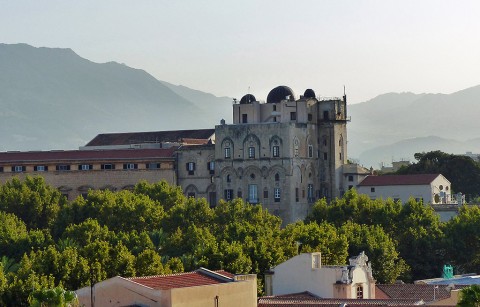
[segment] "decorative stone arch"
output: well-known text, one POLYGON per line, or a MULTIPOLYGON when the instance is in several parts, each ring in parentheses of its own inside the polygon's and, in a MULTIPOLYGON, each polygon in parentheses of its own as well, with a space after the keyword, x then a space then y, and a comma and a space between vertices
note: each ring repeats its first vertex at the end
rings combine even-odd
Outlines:
POLYGON ((57 188, 61 193, 67 193, 73 190, 72 189, 72 188, 63 185, 57 188))
POLYGON ((126 185, 122 187, 121 190, 133 191, 135 187, 134 185, 126 185))
POLYGON ((300 140, 298 139, 299 138, 295 136, 293 139, 293 146, 292 150, 294 158, 295 157, 299 157, 300 155, 300 145, 301 147, 300 140))
POLYGON ((262 156, 260 150, 261 146, 260 139, 254 134, 249 134, 244 138, 243 143, 243 155, 244 159, 249 159, 249 152, 250 148, 254 147, 254 158, 258 158, 262 156))
POLYGON ((269 171, 268 168, 265 166, 263 166, 261 169, 261 174, 263 175, 261 175, 265 180, 268 176, 269 171))
POLYGON ((281 155, 282 150, 283 146, 283 139, 276 135, 274 135, 269 139, 269 143, 270 155, 271 157, 280 157, 281 155), (274 153, 274 146, 278 146, 278 152, 277 156, 274 153))
POLYGON ((105 191, 107 190, 113 192, 117 190, 118 189, 111 185, 106 184, 108 185, 106 185, 101 187, 100 190, 105 191))
POLYGON ((93 187, 89 185, 84 185, 80 186, 77 190, 80 192, 85 192, 85 193, 89 191, 90 190, 94 190, 94 187, 93 187))
POLYGON ((293 174, 293 181, 297 187, 299 187, 301 183, 302 170, 300 166, 296 165, 298 166, 294 166, 292 170, 293 174))
POLYGON ((194 184, 189 184, 184 190, 184 194, 187 196, 191 196, 195 197, 199 194, 199 190, 198 189, 194 184), (192 192, 193 194, 193 195, 191 194, 192 192))
POLYGON ((237 170, 237 177, 240 179, 242 179, 244 173, 244 169, 242 167, 238 167, 237 170))
POLYGON ((246 177, 244 178, 248 181, 254 182, 259 182, 259 180, 261 180, 262 175, 262 171, 259 167, 252 165, 245 168, 244 173, 246 177), (254 178, 252 178, 252 173, 254 176, 254 178))
POLYGON ((221 157, 229 159, 233 159, 234 157, 234 144, 233 140, 229 137, 226 137, 222 140, 221 145, 221 151, 222 149, 221 157), (227 152, 226 148, 229 148, 229 152, 230 156, 228 157, 226 156, 226 152, 227 152))

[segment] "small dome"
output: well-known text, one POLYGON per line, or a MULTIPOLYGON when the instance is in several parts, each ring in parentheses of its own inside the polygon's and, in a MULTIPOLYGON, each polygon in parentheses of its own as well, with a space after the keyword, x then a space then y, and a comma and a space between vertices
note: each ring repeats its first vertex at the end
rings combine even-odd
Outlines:
POLYGON ((278 86, 270 91, 267 97, 267 103, 279 103, 280 101, 288 99, 288 100, 293 101, 295 100, 294 94, 291 88, 290 88, 286 86, 278 86))
POLYGON ((313 89, 307 89, 306 91, 305 89, 304 96, 306 98, 314 98, 316 97, 315 93, 313 89))
POLYGON ((240 101, 240 104, 250 104, 255 101, 256 101, 256 99, 254 95, 250 94, 247 94, 243 96, 240 101))

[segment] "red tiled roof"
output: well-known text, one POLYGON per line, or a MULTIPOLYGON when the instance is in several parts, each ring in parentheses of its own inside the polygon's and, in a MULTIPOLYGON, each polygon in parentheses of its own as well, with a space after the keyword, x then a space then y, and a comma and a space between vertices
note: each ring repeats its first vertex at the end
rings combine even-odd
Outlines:
POLYGON ((103 134, 99 134, 85 146, 97 146, 120 145, 126 145, 144 143, 180 142, 182 139, 187 140, 197 139, 205 140, 210 138, 215 133, 215 129, 198 129, 194 130, 186 130, 166 131, 144 132, 113 133, 103 134))
POLYGON ((358 186, 378 186, 401 185, 426 185, 430 184, 430 183, 441 174, 414 174, 412 175, 391 175, 375 176, 371 175, 366 177, 358 186))
POLYGON ((27 152, 0 152, 0 163, 23 162, 21 163, 42 161, 44 162, 53 161, 82 160, 80 161, 97 160, 113 160, 136 159, 159 158, 172 158, 175 148, 170 148, 166 149, 128 149, 106 150, 84 150, 62 151, 49 151, 27 152))
POLYGON ((396 299, 415 299, 422 300, 426 302, 429 302, 447 298, 450 297, 450 292, 445 285, 440 285, 438 286, 426 284, 376 284, 376 296, 378 297, 396 299))
POLYGON ((193 272, 182 273, 169 275, 151 276, 145 277, 127 278, 131 281, 153 289, 164 290, 176 288, 189 287, 225 283, 229 281, 225 280, 230 278, 233 283, 233 274, 222 270, 213 272, 221 276, 216 277, 213 275, 203 273, 201 269, 193 272))

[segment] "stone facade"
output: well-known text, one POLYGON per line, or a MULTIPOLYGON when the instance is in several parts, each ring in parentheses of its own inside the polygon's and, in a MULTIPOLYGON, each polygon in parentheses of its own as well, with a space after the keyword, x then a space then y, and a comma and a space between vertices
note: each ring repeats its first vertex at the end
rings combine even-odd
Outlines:
POLYGON ((261 204, 272 213, 281 217, 285 224, 304 219, 316 200, 324 197, 328 200, 341 196, 345 190, 343 168, 347 160, 346 97, 325 99, 316 97, 312 90, 308 90, 296 101, 292 89, 281 85, 270 92, 266 103, 258 102, 254 96, 249 94, 233 105, 233 124, 222 124, 215 127, 215 145, 207 148, 192 146, 178 150, 178 180, 187 195, 205 196, 212 204, 212 200, 241 198, 252 204, 261 204), (214 160, 214 171, 207 169, 207 164, 214 160), (196 169, 188 171, 188 163, 196 169))

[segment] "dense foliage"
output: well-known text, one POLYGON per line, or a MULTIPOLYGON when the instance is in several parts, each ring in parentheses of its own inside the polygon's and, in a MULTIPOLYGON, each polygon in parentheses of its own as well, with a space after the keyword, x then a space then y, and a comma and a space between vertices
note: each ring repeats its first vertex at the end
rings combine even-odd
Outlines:
POLYGON ((259 273, 259 289, 261 293, 263 272, 298 253, 316 251, 322 252, 322 264, 346 264, 349 257, 364 251, 371 260, 374 276, 379 283, 389 283, 398 279, 409 280, 439 276, 444 263, 452 263, 459 272, 480 270, 480 209, 464 207, 457 218, 442 224, 431 208, 411 200, 405 204, 396 203, 391 200, 372 200, 351 190, 342 198, 327 204, 325 200, 319 200, 305 221, 281 227, 281 220, 258 205, 245 204, 241 199, 221 203, 212 209, 204 199, 185 198, 180 189, 162 182, 151 184, 144 182, 138 184, 133 191, 90 191, 86 198, 80 197, 70 202, 66 201, 57 190, 48 186, 40 176, 23 180, 13 179, 0 187, 0 305, 15 306, 26 306, 52 289, 74 290, 117 275, 126 277, 153 275, 195 270, 201 266, 214 270, 223 269, 235 273, 259 273))

